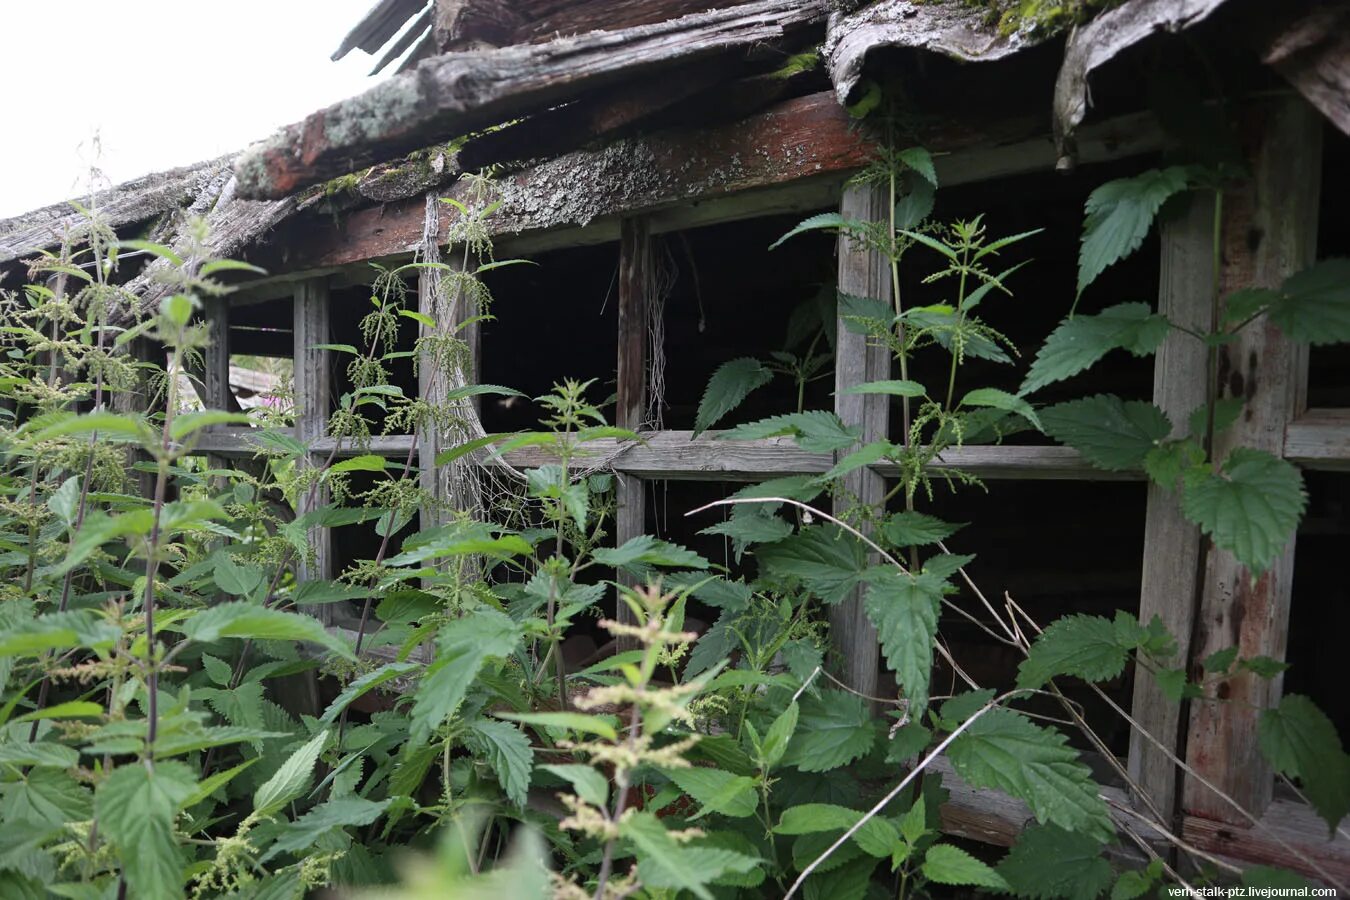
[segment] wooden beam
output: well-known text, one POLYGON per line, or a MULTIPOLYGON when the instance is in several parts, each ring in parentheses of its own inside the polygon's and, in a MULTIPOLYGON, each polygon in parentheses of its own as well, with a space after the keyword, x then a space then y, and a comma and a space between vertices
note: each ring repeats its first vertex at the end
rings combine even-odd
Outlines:
MULTIPOLYGON (((322 451, 316 452, 316 443, 326 433, 333 391, 329 352, 316 346, 331 342, 329 285, 325 279, 311 279, 297 283, 294 298, 294 388, 296 408, 296 436, 310 448, 309 464, 317 464, 322 451)), ((309 543, 314 552, 314 561, 303 560, 297 568, 297 579, 328 579, 334 576, 331 531, 325 528, 315 528, 309 532, 309 543)), ((327 490, 319 490, 312 503, 306 501, 304 491, 297 505, 297 517, 327 503, 327 490)), ((315 614, 327 623, 331 617, 330 606, 316 607, 315 614)))
MULTIPOLYGON (((618 286, 618 328, 616 402, 615 423, 618 427, 636 430, 642 427, 647 416, 647 374, 649 333, 648 306, 653 259, 648 222, 642 218, 624 219, 621 235, 618 286)), ((620 473, 616 477, 615 544, 619 545, 646 532, 645 482, 632 474, 620 473)), ((619 602, 616 615, 620 622, 635 624, 635 619, 625 603, 619 602)), ((634 640, 620 637, 620 649, 632 649, 637 646, 634 640)), ((636 580, 620 572, 620 583, 637 587, 636 580)))
POLYGON ((395 76, 356 97, 337 103, 281 130, 242 155, 235 166, 241 197, 276 199, 337 176, 567 100, 594 89, 778 40, 790 31, 823 21, 830 8, 826 0, 755 0, 750 3, 626 29, 482 51, 446 54, 423 62, 415 71, 395 76))
POLYGON ((1350 2, 1341 0, 1335 3, 1319 5, 1308 11, 1280 31, 1267 45, 1262 54, 1262 60, 1273 67, 1334 125, 1343 133, 1350 134, 1350 2))
MULTIPOLYGON (((1145 623, 1157 616, 1177 639, 1177 651, 1169 666, 1182 666, 1187 662, 1196 612, 1202 552, 1200 530, 1182 514, 1177 493, 1150 481, 1147 499, 1139 617, 1145 623)), ((1183 214, 1163 225, 1158 311, 1180 326, 1205 334, 1212 330, 1213 264, 1213 195, 1192 195, 1183 214)), ((1175 424, 1174 437, 1187 435, 1189 415, 1206 402, 1207 349, 1191 336, 1173 330, 1158 349, 1154 365, 1153 401, 1175 424)), ((1133 798, 1141 808, 1154 810, 1171 825, 1177 812, 1176 796, 1177 766, 1163 751, 1132 728, 1128 762, 1129 773, 1142 794, 1133 798)), ((1151 671, 1136 666, 1132 707, 1134 717, 1149 734, 1177 754, 1184 752, 1181 740, 1180 705, 1166 697, 1151 671)))
MULTIPOLYGON (((1252 177, 1242 188, 1225 192, 1221 286, 1223 295, 1244 287, 1277 287, 1286 277, 1312 263, 1315 254, 1322 150, 1322 124, 1316 111, 1300 98, 1278 98, 1244 111, 1243 125, 1252 177)), ((1285 654, 1293 571, 1294 540, 1290 540, 1282 555, 1257 580, 1227 552, 1211 549, 1207 556, 1203 592, 1192 654, 1193 666, 1213 652, 1237 645, 1243 658, 1263 655, 1282 660, 1285 654)), ((1193 703, 1186 758, 1194 769, 1252 813, 1262 815, 1271 798, 1273 775, 1257 744, 1257 715, 1279 701, 1283 679, 1263 679, 1244 671, 1223 680, 1214 690, 1228 702, 1193 703)), ((1261 318, 1241 331, 1237 339, 1220 349, 1219 380, 1222 396, 1246 399, 1243 417, 1216 439, 1215 457, 1222 460, 1235 447, 1252 447, 1279 454, 1284 450, 1286 428, 1297 412, 1302 354, 1270 321, 1261 318)), ((1183 804, 1187 813, 1225 822, 1242 823, 1228 803, 1194 779, 1186 779, 1183 804)))
POLYGON ((1312 409, 1299 416, 1286 427, 1284 441, 1284 457, 1307 469, 1342 471, 1350 470, 1350 410, 1332 409, 1312 409))
MULTIPOLYGON (((835 361, 835 411, 846 426, 859 427, 864 443, 888 438, 890 400, 886 395, 845 393, 847 389, 861 383, 890 378, 891 358, 887 347, 875 345, 842 318, 838 319, 835 361)), ((877 631, 865 614, 863 587, 859 587, 830 609, 831 640, 841 678, 855 691, 872 696, 876 695, 879 653, 877 631)), ((838 291, 879 300, 889 305, 891 296, 889 266, 883 255, 841 235, 838 246, 838 291)), ((882 503, 887 489, 883 476, 863 467, 842 478, 842 494, 834 500, 834 513, 839 516, 856 505, 875 508, 882 503)), ((878 221, 888 218, 887 197, 882 186, 872 184, 845 188, 840 212, 847 220, 878 221)))
POLYGON ((1187 816, 1183 819, 1181 836, 1185 841, 1202 850, 1220 855, 1243 865, 1263 865, 1291 869, 1324 884, 1328 876, 1344 885, 1350 882, 1350 840, 1343 830, 1329 836, 1327 824, 1307 804, 1291 799, 1274 799, 1260 817, 1260 826, 1238 825, 1195 816, 1187 816), (1303 857, 1291 853, 1290 846, 1303 857))

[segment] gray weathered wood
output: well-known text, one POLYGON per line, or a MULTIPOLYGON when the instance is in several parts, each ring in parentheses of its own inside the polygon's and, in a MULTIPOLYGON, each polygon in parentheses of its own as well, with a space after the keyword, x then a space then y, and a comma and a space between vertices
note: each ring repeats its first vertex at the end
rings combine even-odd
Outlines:
POLYGON ((782 38, 786 32, 824 19, 830 5, 824 0, 756 0, 732 7, 612 32, 598 32, 541 43, 442 55, 425 61, 414 71, 394 77, 360 95, 322 110, 284 129, 245 153, 236 165, 241 196, 272 199, 394 156, 577 97, 585 91, 782 38))
MULTIPOLYGON (((1158 616, 1177 640, 1178 649, 1169 666, 1182 666, 1187 661, 1197 602, 1202 540, 1199 529, 1182 515, 1178 494, 1151 482, 1148 487, 1139 617, 1145 623, 1158 616)), ((1203 333, 1212 330, 1214 202, 1210 193, 1192 196, 1183 214, 1163 225, 1158 310, 1175 324, 1203 333)), ((1154 364, 1153 402, 1173 420, 1175 437, 1187 435, 1189 414, 1204 404, 1206 394, 1207 350, 1196 338, 1173 330, 1159 349, 1154 364)), ((1132 730, 1128 764, 1130 774, 1143 796, 1134 798, 1142 808, 1155 810, 1170 821, 1176 811, 1176 765, 1155 745, 1132 730)), ((1139 666, 1135 674, 1132 714, 1151 735, 1177 753, 1180 749, 1179 704, 1166 698, 1152 673, 1139 666)))
MULTIPOLYGON (((324 279, 311 279, 297 283, 294 298, 294 382, 297 438, 310 447, 309 464, 317 465, 321 458, 314 443, 326 433, 332 392, 329 352, 315 346, 330 342, 330 322, 331 308, 328 282, 324 279)), ((299 579, 326 579, 334 576, 331 534, 329 529, 317 528, 309 532, 309 543, 314 552, 313 561, 305 560, 296 568, 299 579)), ((296 511, 298 517, 327 502, 327 491, 322 489, 315 493, 312 504, 303 492, 296 511)), ((317 607, 316 612, 325 621, 330 618, 328 605, 317 607)))
MULTIPOLYGON (((891 359, 886 347, 871 345, 866 336, 853 332, 842 319, 838 323, 835 375, 835 411, 846 425, 860 427, 864 443, 886 438, 888 429, 888 399, 885 395, 844 393, 844 389, 860 383, 889 378, 891 359)), ((876 630, 865 615, 861 587, 830 609, 831 637, 842 679, 854 690, 870 695, 876 695, 879 653, 876 630)), ((838 250, 838 290, 852 295, 875 298, 889 304, 891 295, 888 264, 882 255, 841 237, 838 250)), ((843 495, 835 500, 836 514, 856 504, 873 507, 881 503, 887 488, 883 477, 871 469, 859 469, 843 477, 843 495)), ((845 188, 840 209, 845 219, 872 221, 888 218, 887 197, 881 186, 872 185, 845 188)))
MULTIPOLYGON (((1224 205, 1222 289, 1225 295, 1240 287, 1274 287, 1312 261, 1315 255, 1322 148, 1322 124, 1316 111, 1300 98, 1277 98, 1244 111, 1243 125, 1253 178, 1246 185, 1228 192, 1224 205)), ((1207 556, 1203 592, 1191 659, 1197 661, 1218 650, 1237 645, 1243 658, 1261 655, 1284 659, 1293 573, 1294 540, 1257 580, 1227 552, 1211 549, 1207 556)), ((1227 703, 1193 703, 1187 746, 1188 763, 1252 813, 1262 814, 1271 798, 1273 776, 1258 747, 1256 723, 1259 712, 1279 701, 1283 679, 1261 679, 1250 673, 1238 673, 1213 688, 1227 703)), ((1238 445, 1282 453, 1287 425, 1297 412, 1300 353, 1271 322, 1261 318, 1243 330, 1235 341, 1220 348, 1219 381, 1223 397, 1246 397, 1245 411, 1234 426, 1216 438, 1215 457, 1221 460, 1238 445)), ((1183 799, 1186 812, 1237 824, 1245 821, 1224 801, 1194 779, 1187 778, 1183 799)))
POLYGON ((1262 54, 1263 61, 1276 69, 1313 105, 1342 132, 1350 135, 1350 2, 1340 0, 1334 3, 1319 4, 1292 22, 1269 41, 1262 54))
POLYGON ((1290 422, 1286 429, 1284 444, 1284 454, 1287 459, 1305 468, 1343 471, 1350 470, 1350 410, 1330 409, 1312 409, 1290 422))
MULTIPOLYGON (((621 231, 618 285, 618 333, 615 425, 634 430, 642 427, 647 414, 647 347, 649 330, 647 297, 651 278, 652 252, 648 222, 643 217, 623 220, 621 231)), ((645 482, 637 476, 620 473, 616 478, 615 544, 619 545, 646 532, 645 482)), ((616 610, 620 622, 634 622, 632 612, 621 602, 616 610)), ((636 581, 621 573, 620 582, 634 587, 636 581)), ((636 645, 629 639, 620 639, 620 645, 626 649, 636 645)))

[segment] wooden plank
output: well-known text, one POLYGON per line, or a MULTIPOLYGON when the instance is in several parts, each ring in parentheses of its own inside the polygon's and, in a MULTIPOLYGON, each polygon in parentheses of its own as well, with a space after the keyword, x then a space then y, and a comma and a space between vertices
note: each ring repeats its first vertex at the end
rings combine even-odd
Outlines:
POLYGON ((1333 124, 1344 133, 1350 134, 1350 2, 1340 0, 1335 3, 1318 5, 1292 22, 1269 41, 1262 54, 1262 61, 1272 66, 1333 124))
MULTIPOLYGON (((647 299, 652 271, 652 250, 648 223, 643 217, 623 220, 621 235, 618 286, 618 328, 615 425, 637 431, 642 427, 647 415, 647 373, 649 328, 647 299)), ((635 475, 619 473, 616 478, 615 544, 619 545, 646 532, 645 482, 635 475)), ((617 620, 635 625, 635 617, 623 602, 617 605, 617 620)), ((620 649, 634 649, 637 645, 633 639, 620 637, 620 649)), ((631 576, 619 573, 620 584, 639 586, 631 576)))
POLYGON ((1305 468, 1323 470, 1345 471, 1350 469, 1350 410, 1313 409, 1298 417, 1286 427, 1284 441, 1284 457, 1305 468))
MULTIPOLYGON (((1166 665, 1183 666, 1188 657, 1197 604, 1202 547, 1199 529, 1182 515, 1178 494, 1151 482, 1148 486, 1139 617, 1145 623, 1158 616, 1177 640, 1177 653, 1166 665)), ((1193 195, 1182 215, 1163 224, 1158 311, 1179 325, 1201 333, 1212 331, 1213 264, 1213 195, 1193 195)), ((1156 353, 1154 368, 1153 402, 1172 419, 1176 438, 1189 433, 1188 416, 1206 402, 1207 349, 1191 336, 1173 330, 1156 353)), ((1128 762, 1129 773, 1143 795, 1133 798, 1141 808, 1154 810, 1171 822, 1176 812, 1177 766, 1154 744, 1132 729, 1128 762)), ((1166 697, 1151 672, 1136 666, 1132 706, 1133 714, 1146 731, 1177 754, 1181 752, 1180 705, 1166 697)))
MULTIPOLYGON (((835 411, 845 425, 860 428, 864 443, 888 437, 889 398, 884 395, 845 393, 846 389, 861 383, 890 378, 891 357, 885 346, 876 346, 862 334, 857 334, 842 318, 838 321, 835 370, 835 411)), ((831 641, 842 680, 859 693, 875 696, 878 677, 879 648, 876 630, 864 612, 863 589, 859 587, 830 609, 831 641)), ((841 236, 838 248, 838 291, 890 303, 891 291, 889 265, 883 255, 841 236)), ((834 511, 837 516, 858 504, 871 508, 881 504, 887 488, 883 476, 866 468, 853 471, 842 479, 843 494, 834 499, 834 511)), ((845 220, 882 221, 888 217, 887 196, 880 184, 846 187, 840 206, 845 220)))
MULTIPOLYGON (((331 342, 329 285, 325 279, 311 279, 297 283, 294 298, 294 379, 297 438, 311 448, 309 464, 317 464, 322 457, 315 444, 326 432, 333 390, 329 354, 315 345, 331 342)), ((297 567, 297 579, 328 579, 334 576, 331 533, 330 529, 316 528, 309 532, 309 542, 314 551, 314 561, 303 560, 297 567)), ((302 492, 296 513, 300 516, 328 502, 326 490, 319 490, 311 503, 302 492)), ((326 624, 331 617, 329 604, 313 610, 326 624)))
MULTIPOLYGON (((1248 184, 1227 193, 1224 206, 1221 288, 1224 296, 1241 287, 1277 287, 1286 277, 1310 264, 1315 256, 1323 126, 1317 113, 1302 98, 1277 98, 1245 111, 1242 123, 1253 175, 1248 184)), ((1192 654, 1193 664, 1218 650, 1237 645, 1243 657, 1263 655, 1283 660, 1286 648, 1294 548, 1292 540, 1270 569, 1257 580, 1228 553, 1211 549, 1207 556, 1203 592, 1192 654)), ((1261 679, 1250 673, 1238 673, 1214 688, 1228 703, 1193 703, 1187 747, 1188 763, 1249 811, 1260 816, 1270 801, 1274 777, 1258 748, 1256 727, 1258 712, 1278 702, 1283 679, 1261 679)), ((1284 450, 1286 427, 1297 411, 1299 352, 1272 323, 1262 318, 1243 329, 1238 338, 1220 349, 1219 380, 1222 396, 1246 398, 1244 415, 1216 440, 1215 456, 1222 460, 1233 447, 1248 446, 1279 454, 1284 450)), ((1187 813, 1226 822, 1242 822, 1228 803, 1193 779, 1186 779, 1183 804, 1187 813)))
MULTIPOLYGON (((741 121, 708 128, 674 128, 554 159, 498 180, 503 206, 488 220, 501 252, 521 253, 529 249, 521 240, 544 241, 538 249, 616 240, 620 217, 654 213, 653 233, 781 212, 823 208, 838 203, 837 190, 846 174, 866 164, 872 151, 829 91, 790 100, 741 121), (809 204, 775 208, 776 199, 813 186, 817 192, 809 204)), ((324 272, 358 264, 365 275, 365 261, 406 258, 421 244, 425 209, 420 198, 393 202, 332 217, 300 218, 279 227, 274 240, 247 253, 247 260, 280 275, 247 283, 234 297, 235 303, 299 272, 324 272)), ((1056 157, 1054 142, 1040 115, 1010 114, 1005 119, 974 122, 947 119, 918 122, 915 141, 934 150, 938 175, 945 186, 1053 169, 1056 157)), ((1080 163, 1100 162, 1158 150, 1164 139, 1152 115, 1131 115, 1084 128, 1078 135, 1080 163)), ((441 218, 442 240, 454 219, 447 209, 441 218)), ((448 192, 459 199, 464 187, 455 185, 448 192)))
POLYGON ((570 99, 588 91, 771 42, 792 31, 823 21, 830 5, 824 0, 756 0, 736 6, 621 30, 488 50, 447 54, 425 61, 415 71, 390 78, 364 93, 331 106, 277 132, 240 156, 235 168, 241 197, 276 199, 333 177, 570 99))
POLYGON ((1344 885, 1350 882, 1350 840, 1343 831, 1329 835, 1327 825, 1304 803, 1289 799, 1275 799, 1260 818, 1261 827, 1239 825, 1188 815, 1183 819, 1182 838, 1200 849, 1220 855, 1244 865, 1265 865, 1291 869, 1325 884, 1327 875, 1344 885), (1317 866, 1309 865, 1306 860, 1312 860, 1317 866), (1291 852, 1292 846, 1302 857, 1291 852))

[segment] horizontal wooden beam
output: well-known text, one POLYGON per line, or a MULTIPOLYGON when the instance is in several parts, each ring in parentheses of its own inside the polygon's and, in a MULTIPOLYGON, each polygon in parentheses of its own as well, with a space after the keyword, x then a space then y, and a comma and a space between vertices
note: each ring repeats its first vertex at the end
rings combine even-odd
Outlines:
MULTIPOLYGON (((867 163, 873 150, 829 91, 790 100, 742 121, 703 129, 672 129, 617 142, 601 149, 576 152, 503 177, 498 183, 503 204, 489 220, 503 254, 521 255, 545 249, 617 240, 620 216, 650 214, 653 234, 770 214, 835 207, 843 179, 867 163)), ((269 290, 269 282, 312 270, 325 272, 409 256, 423 239, 425 204, 411 198, 332 217, 300 217, 281 226, 272 240, 248 254, 249 261, 279 275, 246 283, 232 297, 235 303, 269 290)), ((1054 169, 1055 144, 1041 116, 1018 114, 1001 120, 920 122, 915 140, 934 152, 940 183, 949 186, 1054 169)), ((1093 163, 1153 152, 1163 145, 1162 132, 1151 115, 1130 115, 1084 128, 1078 136, 1081 163, 1093 163)), ((441 217, 441 239, 445 239, 454 217, 448 208, 441 217)), ((446 195, 467 200, 464 185, 452 185, 446 195)))
POLYGON ((1284 446, 1285 458, 1305 468, 1323 470, 1350 470, 1350 410, 1330 409, 1310 409, 1303 415, 1297 418, 1286 427, 1284 446))

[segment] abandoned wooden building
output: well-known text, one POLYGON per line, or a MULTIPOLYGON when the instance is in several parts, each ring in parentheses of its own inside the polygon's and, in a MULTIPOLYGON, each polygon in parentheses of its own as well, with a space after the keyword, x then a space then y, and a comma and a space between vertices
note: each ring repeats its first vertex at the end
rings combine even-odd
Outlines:
MULTIPOLYGON (((617 476, 616 540, 653 533, 735 566, 725 545, 683 514, 755 480, 829 470, 837 460, 778 436, 732 443, 694 432, 699 397, 717 365, 781 349, 791 308, 824 289, 888 300, 891 280, 877 251, 819 232, 768 248, 808 214, 842 210, 849 219, 886 219, 885 188, 849 181, 876 153, 877 135, 852 116, 874 91, 903 98, 900 146, 924 146, 935 160, 937 222, 979 217, 996 236, 1043 229, 1020 246, 1033 262, 1009 278, 1019 296, 1006 332, 1028 357, 1071 307, 1084 200, 1101 183, 1156 167, 1207 123, 1167 102, 1182 74, 1221 88, 1249 177, 1216 212, 1205 198, 1170 208, 1138 252, 1083 297, 1084 309, 1142 300, 1178 322, 1211 323, 1213 234, 1222 226, 1221 291, 1274 284, 1315 260, 1350 254, 1350 4, 1207 0, 1124 0, 1065 32, 1035 22, 999 27, 989 3, 970 0, 751 0, 658 0, 618 3, 601 0, 381 0, 337 51, 379 53, 404 71, 234 156, 121 184, 96 198, 100 212, 121 234, 177 242, 185 215, 205 215, 211 251, 261 267, 205 311, 212 336, 197 383, 208 408, 237 408, 229 372, 243 355, 292 361, 297 435, 315 455, 371 453, 421 461, 428 489, 450 490, 432 464, 445 435, 384 433, 358 449, 325 433, 329 414, 347 382, 332 346, 359 342, 355 324, 379 265, 439 257, 458 213, 441 198, 468 200, 472 173, 491 168, 501 205, 489 219, 496 258, 534 262, 490 272, 491 317, 472 326, 474 380, 542 395, 560 378, 594 379, 593 400, 612 394, 611 422, 643 433, 643 442, 599 441, 593 465, 617 476)), ((1236 639, 1244 652, 1293 662, 1283 680, 1235 673, 1224 687, 1248 702, 1177 710, 1143 670, 1118 680, 1109 692, 1141 725, 1189 761, 1185 772, 1127 727, 1107 737, 1147 797, 1116 790, 1109 800, 1126 811, 1146 800, 1177 815, 1160 824, 1197 848, 1245 863, 1281 862, 1315 878, 1350 880, 1350 836, 1333 833, 1276 778, 1256 747, 1254 711, 1290 689, 1314 697, 1350 735, 1344 673, 1322 637, 1350 626, 1350 595, 1338 561, 1350 531, 1350 368, 1343 348, 1295 346, 1272 327, 1244 331, 1225 390, 1249 399, 1248 414, 1223 438, 1271 450, 1304 470, 1310 506, 1296 540, 1256 582, 1180 514, 1176 497, 1148 483, 1141 471, 1105 472, 1041 435, 949 449, 941 464, 979 476, 988 488, 934 499, 944 519, 974 522, 961 538, 980 552, 971 568, 1033 612, 1134 610, 1143 622, 1157 614, 1180 639, 1176 664, 1189 667, 1236 639), (1260 815, 1255 825, 1204 785, 1208 783, 1260 815)), ((1074 396, 1110 390, 1183 417, 1205 400, 1206 349, 1170 337, 1153 358, 1116 354, 1072 383, 1074 396)), ((893 377, 889 352, 840 326, 831 377, 805 385, 806 407, 833 410, 868 436, 899 436, 897 397, 844 392, 856 383, 893 377)), ((1026 807, 994 792, 966 789, 949 769, 945 829, 981 841, 1008 845, 1031 817, 1026 807)), ((25 259, 58 243, 77 218, 64 203, 0 224, 0 286, 14 286, 25 259)), ((831 612, 840 677, 865 694, 880 691, 878 641, 854 597, 831 612)), ((313 573, 328 578, 364 553, 369 524, 315 531, 313 573)), ((990 682, 1009 681, 1015 664, 958 621, 942 623, 949 641, 968 644, 990 682)), ((533 427, 538 409, 484 398, 476 413, 486 434, 533 427)), ((735 415, 740 422, 795 409, 796 394, 777 381, 752 395, 735 415)), ((239 460, 252 454, 248 427, 214 429, 200 451, 239 460)), ((878 463, 850 474, 857 495, 880 502, 897 473, 878 463)), ((155 263, 127 260, 127 276, 149 304, 159 295, 155 263)), ((393 373, 408 395, 445 389, 408 366, 393 373)), ((903 289, 923 298, 928 267, 912 265, 903 289)), ((323 606, 329 627, 352 630, 355 612, 323 606)), ((409 317, 399 339, 408 350, 422 325, 409 317)), ((410 279, 427 315, 436 296, 410 279)), ((518 468, 533 459, 525 448, 505 457, 518 468)), ((1067 399, 1050 388, 1036 403, 1067 399)))

